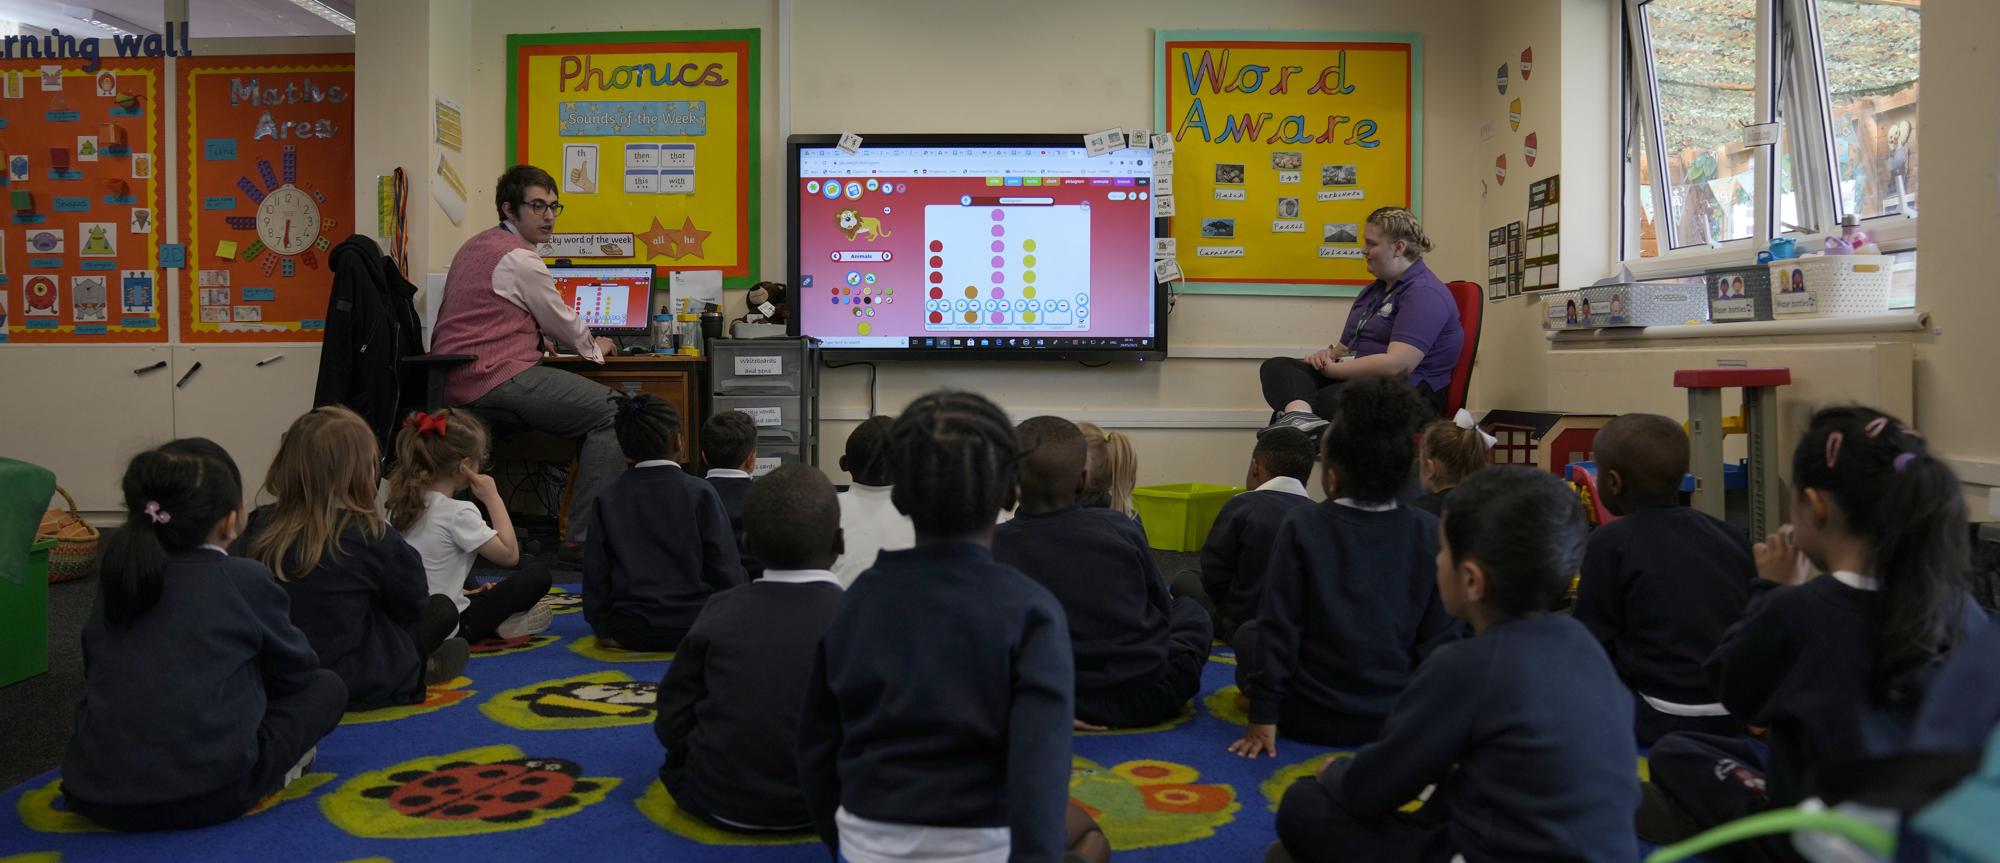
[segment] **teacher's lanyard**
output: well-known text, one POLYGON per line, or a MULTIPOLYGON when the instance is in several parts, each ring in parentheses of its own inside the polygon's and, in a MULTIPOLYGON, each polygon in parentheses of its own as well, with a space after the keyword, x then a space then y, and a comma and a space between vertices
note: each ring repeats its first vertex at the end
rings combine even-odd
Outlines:
POLYGON ((1363 330, 1382 309, 1392 305, 1396 297, 1404 288, 1404 284, 1399 282, 1396 286, 1386 291, 1384 297, 1369 308, 1357 323, 1354 329, 1354 338, 1358 341, 1361 337, 1363 330))

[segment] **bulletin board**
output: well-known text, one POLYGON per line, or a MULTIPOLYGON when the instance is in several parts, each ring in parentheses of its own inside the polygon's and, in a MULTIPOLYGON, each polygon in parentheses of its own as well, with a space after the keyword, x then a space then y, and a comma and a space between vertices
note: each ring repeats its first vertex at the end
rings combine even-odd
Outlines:
POLYGON ((185 264, 180 280, 181 341, 195 343, 319 340, 332 283, 328 251, 354 230, 354 83, 352 54, 185 57, 176 62, 176 89, 182 99, 180 235, 184 238, 185 264))
POLYGON ((557 179, 563 210, 545 255, 593 259, 594 263, 650 264, 661 270, 720 270, 728 287, 746 287, 757 281, 760 133, 759 30, 727 30, 509 35, 508 100, 516 111, 508 130, 508 148, 517 162, 541 166, 557 179))
POLYGON ((1362 254, 1361 229, 1368 213, 1382 206, 1418 207, 1421 200, 1422 94, 1421 38, 1415 34, 1208 30, 1156 32, 1155 130, 1173 137, 1169 188, 1155 190, 1174 199, 1171 229, 1187 292, 1351 296, 1371 281, 1362 254))
POLYGON ((0 175, 9 216, 0 232, 0 343, 162 343, 168 340, 157 253, 163 230, 156 225, 163 194, 156 158, 161 142, 162 59, 103 59, 97 72, 85 72, 86 59, 0 62, 0 145, 6 168, 0 175))

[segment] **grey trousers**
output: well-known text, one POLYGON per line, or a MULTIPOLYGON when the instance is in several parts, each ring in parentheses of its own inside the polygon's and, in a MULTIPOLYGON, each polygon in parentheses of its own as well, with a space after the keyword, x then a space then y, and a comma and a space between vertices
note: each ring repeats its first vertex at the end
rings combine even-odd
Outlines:
POLYGON ((582 440, 568 520, 567 541, 582 542, 590 505, 605 482, 626 468, 626 460, 613 431, 615 409, 610 400, 612 389, 570 372, 537 365, 523 371, 467 405, 478 410, 511 414, 532 430, 582 440))

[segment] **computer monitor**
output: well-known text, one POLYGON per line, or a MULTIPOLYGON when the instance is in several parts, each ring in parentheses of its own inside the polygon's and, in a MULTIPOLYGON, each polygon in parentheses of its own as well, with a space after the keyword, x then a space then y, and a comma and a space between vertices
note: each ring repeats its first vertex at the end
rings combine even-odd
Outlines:
POLYGON ((1166 357, 1168 303, 1153 266, 1154 239, 1159 233, 1152 200, 1153 151, 1137 147, 1090 157, 1079 134, 933 134, 867 135, 856 153, 840 151, 834 135, 793 135, 788 142, 789 265, 794 284, 789 332, 817 337, 828 360, 905 359, 1147 361, 1166 357))
POLYGON ((549 267, 557 290, 565 302, 571 306, 594 335, 644 335, 648 330, 653 292, 654 270, 647 266, 583 265, 559 265, 549 267))

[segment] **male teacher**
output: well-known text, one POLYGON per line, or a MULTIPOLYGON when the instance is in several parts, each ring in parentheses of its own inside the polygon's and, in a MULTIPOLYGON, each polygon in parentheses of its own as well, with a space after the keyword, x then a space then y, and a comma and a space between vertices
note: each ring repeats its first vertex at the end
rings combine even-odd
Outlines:
POLYGON ((1370 214, 1363 230, 1365 266, 1377 278, 1356 297, 1338 342, 1302 360, 1288 357, 1269 358, 1260 369, 1262 392, 1275 414, 1271 428, 1290 427, 1314 434, 1335 417, 1339 384, 1356 378, 1383 377, 1407 379, 1439 415, 1464 342, 1456 303, 1446 286, 1421 259, 1433 247, 1419 222, 1406 208, 1383 207, 1370 214))
POLYGON ((555 180, 546 172, 530 165, 515 165, 499 178, 494 195, 500 223, 467 239, 455 255, 449 269, 431 347, 435 354, 471 354, 474 359, 447 372, 445 402, 511 418, 527 428, 582 441, 565 535, 558 559, 579 562, 588 508, 603 482, 624 469, 625 461, 612 429, 614 414, 609 388, 572 373, 541 365, 544 338, 573 347, 581 357, 600 364, 613 344, 593 335, 555 288, 553 277, 536 251, 548 239, 561 209, 555 180))

